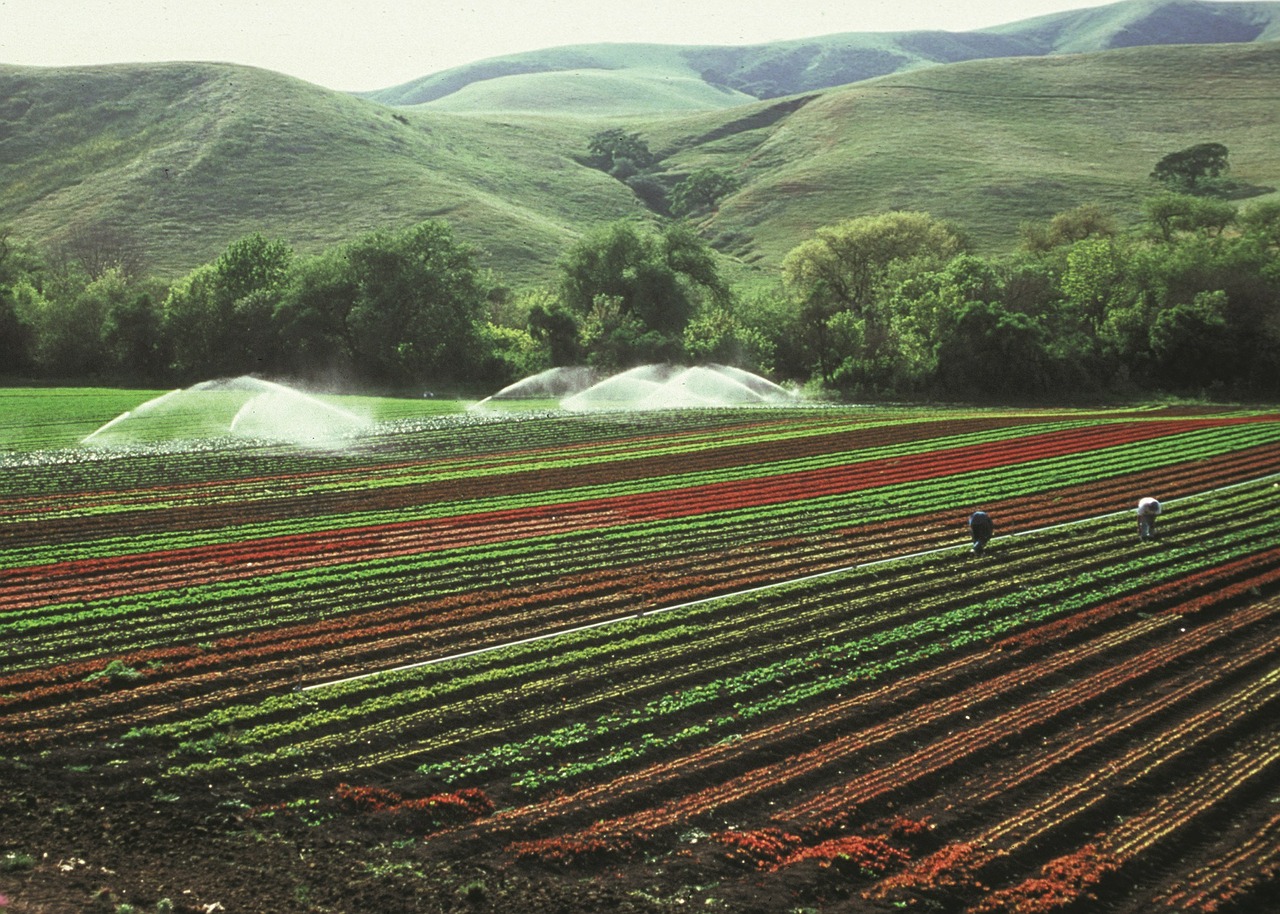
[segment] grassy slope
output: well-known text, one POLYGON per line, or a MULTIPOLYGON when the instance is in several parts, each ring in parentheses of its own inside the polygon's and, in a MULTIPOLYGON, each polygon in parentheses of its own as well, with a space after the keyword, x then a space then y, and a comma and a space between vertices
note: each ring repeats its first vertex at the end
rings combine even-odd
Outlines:
POLYGON ((1194 0, 1128 0, 1103 7, 1043 16, 985 30, 990 34, 1018 38, 1036 47, 1039 53, 1079 53, 1142 45, 1245 42, 1280 40, 1280 4, 1255 2, 1198 2, 1194 0))
POLYGON ((634 214, 640 206, 619 182, 577 164, 567 153, 584 149, 595 123, 574 120, 511 122, 397 111, 267 71, 224 65, 164 64, 44 70, 0 66, 0 92, 14 115, 0 139, 0 217, 21 236, 53 240, 70 225, 112 223, 140 239, 156 272, 174 276, 218 254, 230 241, 253 230, 285 238, 302 250, 313 250, 376 228, 397 227, 434 217, 447 218, 462 237, 484 248, 487 261, 517 279, 544 269, 573 238, 579 227, 634 214))
POLYGON ((471 84, 425 107, 432 111, 469 112, 473 111, 538 113, 549 110, 572 111, 581 116, 608 116, 618 111, 663 113, 727 109, 756 101, 752 97, 733 90, 714 87, 695 77, 677 75, 668 71, 630 68, 618 71, 572 70, 496 78, 471 84))
POLYGON ((1280 43, 1128 49, 1089 55, 974 62, 923 69, 824 92, 695 114, 615 118, 456 115, 423 109, 393 109, 268 72, 224 65, 166 65, 72 69, 0 68, 0 224, 10 223, 18 236, 48 241, 75 224, 111 223, 142 239, 156 271, 171 277, 212 258, 237 237, 253 230, 284 238, 305 252, 363 233, 439 216, 483 250, 483 262, 514 285, 550 276, 556 258, 583 231, 613 219, 649 215, 624 185, 578 163, 592 133, 608 125, 639 131, 663 159, 659 167, 669 185, 697 166, 712 164, 740 173, 745 183, 701 227, 732 258, 731 275, 771 278, 781 257, 820 225, 889 208, 922 209, 962 223, 986 251, 1011 246, 1021 221, 1044 218, 1082 202, 1101 201, 1132 212, 1150 189, 1146 175, 1161 155, 1203 140, 1228 144, 1234 176, 1256 184, 1280 185, 1276 113, 1280 91, 1280 43))
MULTIPOLYGON (((699 72, 690 65, 683 48, 669 45, 639 44, 592 44, 561 47, 509 55, 475 62, 427 76, 396 87, 362 94, 366 98, 388 105, 409 106, 429 104, 469 89, 475 90, 490 82, 520 83, 527 79, 532 85, 523 91, 531 99, 538 99, 541 94, 537 89, 538 77, 560 73, 592 74, 607 85, 610 75, 618 76, 634 71, 653 77, 682 81, 701 81, 699 72)), ((540 99, 538 110, 574 111, 565 107, 556 94, 540 99)), ((481 91, 472 103, 453 101, 452 106, 482 111, 489 96, 481 91)), ((627 110, 619 101, 610 113, 627 110)), ((646 100, 640 99, 641 110, 652 110, 646 100)))
POLYGON ((1152 191, 1147 175, 1162 154, 1202 141, 1220 141, 1231 149, 1232 176, 1257 184, 1280 185, 1280 159, 1275 112, 1280 101, 1280 43, 1250 45, 1143 48, 1080 56, 967 63, 901 74, 819 94, 797 111, 761 128, 730 133, 710 143, 698 141, 718 119, 708 117, 649 124, 647 132, 669 156, 667 166, 686 170, 706 164, 735 169, 747 182, 701 225, 704 231, 746 259, 772 264, 819 226, 863 213, 895 209, 919 209, 960 222, 986 250, 1006 248, 1016 240, 1018 225, 1085 202, 1109 203, 1123 216, 1136 216, 1142 198, 1152 191))
MULTIPOLYGON (((390 105, 447 104, 450 110, 510 110, 509 95, 518 92, 521 110, 575 112, 576 94, 545 90, 549 73, 573 72, 580 92, 608 97, 622 75, 634 70, 641 79, 658 72, 667 78, 724 87, 762 100, 837 86, 923 67, 978 59, 1088 52, 1138 45, 1245 42, 1280 38, 1280 2, 1204 2, 1200 0, 1126 0, 1118 3, 1052 14, 993 28, 961 33, 933 31, 848 33, 757 45, 712 47, 629 44, 574 45, 487 59, 423 77, 405 84, 366 94, 373 99, 390 105), (500 80, 505 87, 495 94, 478 90, 500 80), (582 88, 595 80, 600 86, 582 88)), ((654 110, 654 99, 625 92, 614 97, 613 112, 639 114, 654 110)))

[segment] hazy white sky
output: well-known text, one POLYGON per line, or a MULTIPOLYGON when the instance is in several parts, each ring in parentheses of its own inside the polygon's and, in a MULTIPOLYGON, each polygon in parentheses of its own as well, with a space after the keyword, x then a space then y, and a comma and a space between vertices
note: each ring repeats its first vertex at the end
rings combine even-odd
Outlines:
POLYGON ((848 32, 926 29, 964 30, 1006 23, 1063 10, 1105 5, 1105 0, 677 0, 0 0, 0 63, 47 66, 172 60, 233 62, 276 70, 333 89, 352 91, 385 88, 464 63, 515 52, 572 44, 604 42, 737 45, 848 32))

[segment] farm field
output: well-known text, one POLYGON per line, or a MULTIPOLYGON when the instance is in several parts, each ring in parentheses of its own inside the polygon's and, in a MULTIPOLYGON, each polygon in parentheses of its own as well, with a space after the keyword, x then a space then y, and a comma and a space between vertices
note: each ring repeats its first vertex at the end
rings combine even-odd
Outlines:
POLYGON ((1280 411, 1200 407, 1118 410, 967 410, 827 407, 580 414, 470 414, 406 404, 344 447, 309 450, 249 440, 111 449, 70 446, 96 426, 88 393, 54 421, 34 420, 0 455, 0 903, 3 911, 555 911, 1256 912, 1280 898, 1280 411), (979 507, 993 515, 997 535, 983 556, 970 555, 964 520, 979 507), (1139 542, 1132 508, 1146 494, 1166 504, 1156 541, 1139 542))

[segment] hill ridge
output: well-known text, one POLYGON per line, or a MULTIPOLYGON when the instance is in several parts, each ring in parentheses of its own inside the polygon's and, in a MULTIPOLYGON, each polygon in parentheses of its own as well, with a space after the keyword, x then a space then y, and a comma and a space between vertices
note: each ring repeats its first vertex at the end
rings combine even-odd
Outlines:
MULTIPOLYGON (((922 67, 981 59, 1082 53, 1156 44, 1240 43, 1280 38, 1280 2, 1181 0, 1122 0, 1113 4, 1045 15, 998 26, 964 32, 921 30, 894 32, 851 32, 741 46, 689 46, 642 44, 578 44, 487 59, 436 73, 387 89, 361 93, 361 97, 396 106, 432 105, 494 79, 508 79, 569 70, 617 73, 645 59, 659 69, 696 75, 710 87, 723 87, 760 100, 838 86, 922 67)), ((485 93, 475 93, 477 101, 453 101, 454 111, 470 103, 483 110, 485 93)), ((557 99, 548 99, 545 110, 555 110, 557 99)))
POLYGON ((609 119, 467 114, 385 106, 265 70, 212 63, 56 69, 0 67, 0 97, 14 116, 0 124, 0 221, 15 239, 56 246, 75 228, 101 228, 133 238, 155 274, 171 279, 217 257, 231 241, 255 231, 284 240, 306 255, 376 229, 404 227, 428 218, 447 218, 459 238, 478 247, 481 264, 515 287, 552 279, 556 261, 581 234, 610 221, 660 219, 637 188, 583 164, 591 136, 605 125, 641 134, 659 161, 642 176, 648 192, 669 193, 684 176, 707 166, 733 173, 738 188, 691 222, 720 252, 733 280, 771 281, 783 256, 820 226, 865 213, 899 209, 925 210, 968 228, 980 251, 1006 250, 1017 242, 1019 226, 1088 202, 1115 208, 1122 220, 1136 218, 1153 163, 1170 151, 1204 141, 1222 142, 1231 149, 1232 175, 1253 185, 1280 186, 1280 144, 1276 144, 1275 87, 1280 86, 1280 43, 1129 48, 1088 54, 973 61, 909 71, 851 85, 723 109, 609 119))

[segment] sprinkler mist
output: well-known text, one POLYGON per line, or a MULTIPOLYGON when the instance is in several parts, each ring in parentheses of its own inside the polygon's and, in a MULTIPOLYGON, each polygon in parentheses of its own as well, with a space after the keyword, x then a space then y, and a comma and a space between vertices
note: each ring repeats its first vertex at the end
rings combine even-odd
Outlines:
POLYGON ((163 394, 109 421, 82 440, 85 445, 111 447, 132 447, 195 439, 232 437, 283 443, 306 448, 338 448, 369 427, 369 422, 356 414, 285 385, 248 376, 207 381, 163 394))
POLYGON ((480 409, 518 401, 555 401, 590 388, 602 378, 601 373, 589 366, 551 368, 513 383, 473 405, 471 409, 480 409))
POLYGON ((795 397, 783 388, 764 378, 736 368, 718 365, 686 367, 667 365, 650 365, 636 368, 611 377, 562 401, 561 406, 572 411, 605 410, 642 410, 734 407, 789 404, 794 402, 795 397))
POLYGON ((733 367, 713 364, 689 367, 666 364, 654 364, 637 367, 608 377, 602 377, 589 369, 556 369, 529 378, 505 388, 481 403, 490 404, 510 400, 559 398, 559 406, 568 411, 641 410, 712 408, 795 404, 797 398, 786 389, 758 375, 733 367))
POLYGON ((576 412, 613 410, 617 411, 733 407, 773 405, 794 405, 798 400, 792 392, 758 375, 734 367, 712 364, 691 367, 666 364, 654 364, 637 367, 611 376, 604 376, 590 368, 555 368, 519 381, 480 401, 474 408, 494 408, 514 402, 557 401, 561 409, 576 412))

